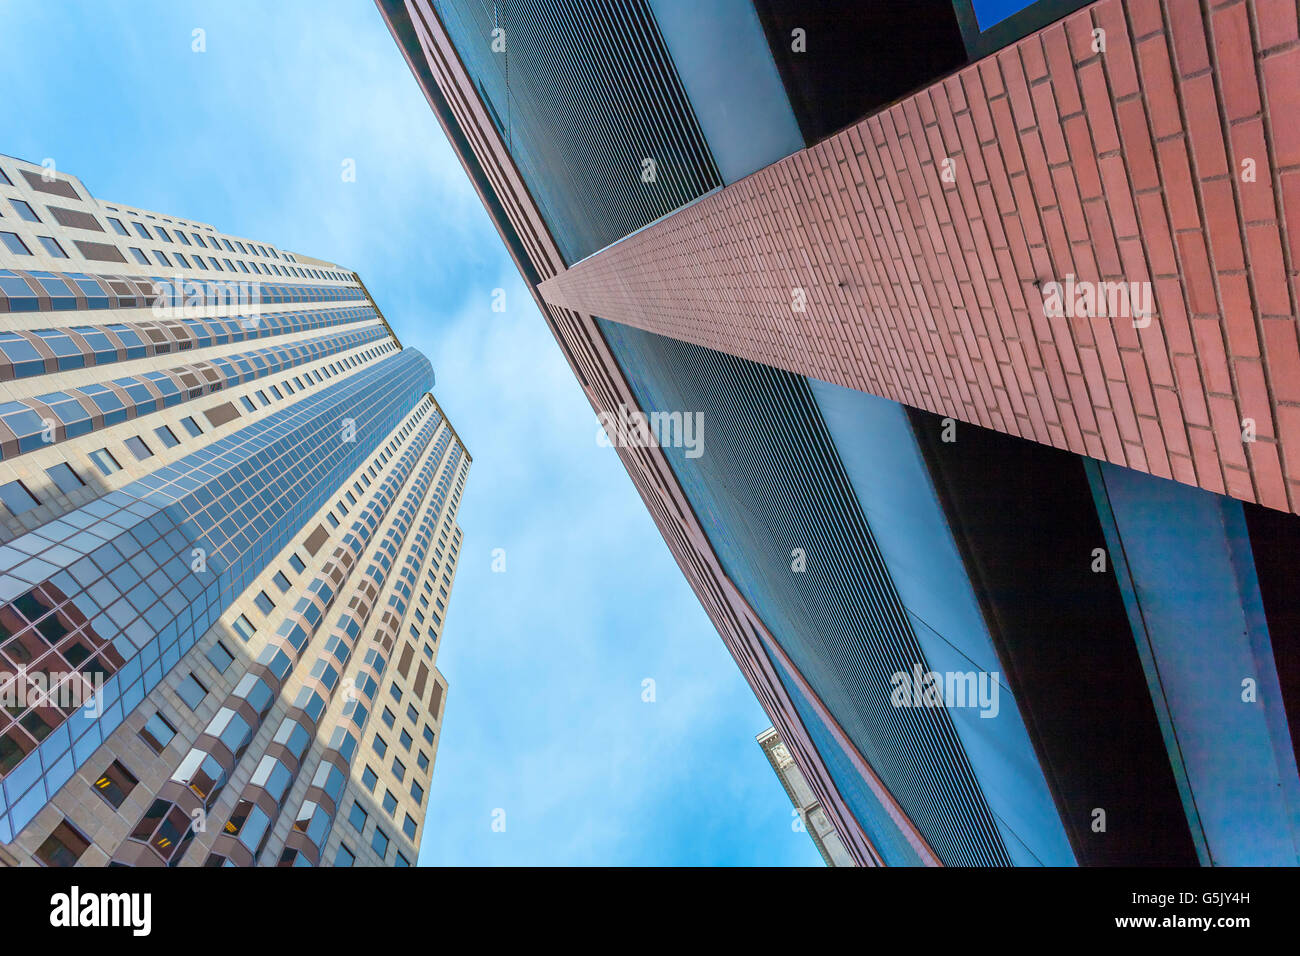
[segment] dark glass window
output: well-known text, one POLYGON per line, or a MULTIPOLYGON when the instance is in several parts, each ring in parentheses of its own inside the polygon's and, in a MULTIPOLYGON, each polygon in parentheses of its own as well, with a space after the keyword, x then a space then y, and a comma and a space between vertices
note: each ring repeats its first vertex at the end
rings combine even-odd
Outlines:
POLYGON ((161 753, 174 737, 176 733, 175 728, 159 713, 155 713, 145 724, 141 730, 140 735, 155 753, 161 753))
POLYGON ((58 867, 73 866, 90 846, 90 842, 64 819, 36 851, 35 857, 47 866, 58 867))
POLYGON ((138 783, 138 779, 118 761, 114 760, 95 782, 93 786, 100 796, 115 808, 119 808, 138 783))

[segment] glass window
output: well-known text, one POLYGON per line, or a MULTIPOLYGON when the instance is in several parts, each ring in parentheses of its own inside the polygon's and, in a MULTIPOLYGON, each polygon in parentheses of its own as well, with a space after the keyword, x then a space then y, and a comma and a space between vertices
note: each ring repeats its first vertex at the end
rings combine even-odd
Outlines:
POLYGON ((90 845, 90 841, 70 825, 67 820, 63 820, 37 850, 35 855, 40 862, 51 867, 67 867, 75 865, 90 845))
POLYGON ((207 658, 220 673, 224 673, 227 668, 233 663, 233 656, 219 640, 207 653, 207 658))
POLYGON ((191 710, 196 710, 199 705, 207 694, 207 688, 190 673, 180 683, 177 690, 178 694, 191 710))
POLYGON ((302 573, 305 569, 305 564, 296 553, 292 553, 289 558, 290 566, 298 573, 302 573))
POLYGON ((269 614, 274 610, 275 604, 264 591, 259 591, 255 598, 255 602, 258 608, 265 614, 269 614))
POLYGON ((417 781, 413 780, 410 789, 410 794, 417 804, 418 805, 422 805, 424 794, 423 786, 417 781))
POLYGON ((174 727, 159 713, 155 712, 155 714, 147 720, 140 732, 141 738, 157 753, 161 753, 174 737, 176 732, 174 727))
POLYGON ((117 471, 121 470, 121 466, 108 450, 102 448, 89 453, 89 457, 94 462, 104 475, 110 475, 117 471))
POLYGON ((367 790, 373 793, 378 780, 377 774, 368 764, 363 771, 362 781, 367 790))
POLYGON ((411 815, 406 814, 403 824, 403 831, 408 838, 414 841, 417 830, 417 823, 411 815))
POLYGON ((0 486, 0 500, 12 515, 16 516, 38 506, 39 502, 35 498, 21 481, 16 480, 0 486))
POLYGON ((396 853, 395 865, 396 868, 410 868, 410 861, 400 852, 396 853))
POLYGON ((0 239, 11 253, 18 255, 32 255, 27 246, 17 234, 10 232, 0 232, 0 239))
POLYGON ((406 730, 402 730, 400 737, 400 741, 404 749, 410 751, 412 743, 412 737, 406 730))
POLYGON ((190 435, 196 437, 202 434, 201 428, 193 417, 186 417, 181 420, 182 425, 190 435))
POLYGON ((394 758, 392 766, 392 772, 399 782, 404 780, 406 768, 400 759, 394 758))
POLYGON ((246 641, 250 640, 256 630, 244 615, 239 615, 233 622, 234 630, 246 641))
POLYGON ((170 448, 181 444, 168 426, 164 425, 154 429, 155 434, 166 448, 170 448))
POLYGON ((256 412, 256 407, 247 396, 242 396, 240 400, 243 405, 248 412, 256 412))
POLYGON ((395 716, 391 710, 385 707, 382 714, 382 718, 386 726, 393 727, 395 722, 395 716))
POLYGON ((67 463, 58 463, 46 469, 46 474, 59 489, 66 493, 70 493, 84 486, 84 484, 74 470, 67 463))
POLYGON ((372 847, 381 858, 385 858, 389 847, 389 839, 382 829, 377 827, 372 838, 372 847))
POLYGON ((362 808, 359 803, 354 802, 349 815, 349 821, 352 827, 359 832, 363 831, 369 815, 362 808))
POLYGON ((138 436, 129 436, 124 443, 137 460, 144 460, 153 455, 147 444, 138 436))
POLYGON ((166 254, 160 250, 154 250, 153 252, 156 263, 165 267, 170 267, 171 263, 166 254))
POLYGON ((345 844, 341 844, 335 857, 334 866, 339 867, 353 867, 355 860, 355 856, 345 844))
POLYGON ((428 743, 432 744, 434 739, 434 733, 431 727, 425 725, 422 731, 424 738, 428 743))
POLYGON ((18 213, 21 219, 31 222, 41 222, 40 218, 34 211, 30 205, 24 201, 15 199, 10 199, 11 204, 18 213))
POLYGON ((386 791, 382 802, 383 810, 391 816, 395 815, 397 804, 397 800, 390 791, 386 791))
POLYGON ((119 219, 112 217, 108 217, 108 221, 116 233, 123 236, 129 235, 128 231, 119 219))
POLYGON ((45 236, 39 236, 38 238, 42 245, 50 256, 56 258, 70 258, 64 250, 54 238, 45 236))
POLYGON ((130 251, 138 263, 144 265, 148 265, 149 261, 143 250, 137 247, 130 247, 130 251))
POLYGON ((93 786, 100 796, 115 808, 119 808, 138 783, 137 778, 118 761, 114 760, 95 782, 93 786))
POLYGON ((376 735, 373 740, 372 745, 372 749, 381 757, 385 756, 387 751, 387 744, 382 738, 376 735))
POLYGON ((421 771, 427 771, 429 766, 429 757, 423 752, 419 752, 417 756, 417 764, 421 771))
POLYGON ((274 576, 273 581, 282 593, 287 591, 291 588, 291 583, 283 573, 277 571, 274 576))

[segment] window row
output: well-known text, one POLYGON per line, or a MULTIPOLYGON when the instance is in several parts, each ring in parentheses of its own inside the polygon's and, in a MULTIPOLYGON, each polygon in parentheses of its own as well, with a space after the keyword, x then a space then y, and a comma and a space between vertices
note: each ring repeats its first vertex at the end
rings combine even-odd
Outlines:
MULTIPOLYGON (((69 311, 169 307, 232 306, 365 300, 364 293, 357 287, 256 282, 235 284, 225 280, 171 279, 158 276, 143 277, 11 269, 0 269, 0 312, 69 311)), ((0 242, 16 255, 32 255, 31 251, 21 237, 0 229, 0 242)))

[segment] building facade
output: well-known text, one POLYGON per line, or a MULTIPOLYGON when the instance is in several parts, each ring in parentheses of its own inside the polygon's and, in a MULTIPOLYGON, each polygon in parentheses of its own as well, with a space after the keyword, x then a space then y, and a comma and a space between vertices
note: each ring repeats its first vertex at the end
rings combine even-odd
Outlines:
POLYGON ((855 865, 838 834, 830 822, 789 751, 772 727, 757 735, 756 739, 790 799, 798 819, 798 826, 808 833, 827 866, 838 867, 855 865))
POLYGON ((435 376, 425 356, 401 346, 356 274, 342 267, 218 231, 209 225, 95 199, 80 180, 50 168, 0 156, 0 612, 0 851, 8 865, 413 865, 417 857, 448 686, 435 663, 462 536, 456 516, 471 459, 431 394, 435 376))
POLYGON ((1296 349, 1295 143, 1282 117, 1296 94, 1296 3, 1240 0, 1206 9, 1191 0, 926 0, 892 3, 719 0, 689 5, 649 0, 552 6, 527 0, 376 0, 385 19, 602 423, 698 414, 706 424, 702 450, 661 439, 613 442, 662 534, 853 860, 860 865, 1297 864, 1300 787, 1292 728, 1300 717, 1298 609, 1285 584, 1299 552, 1292 465, 1300 354, 1296 349))

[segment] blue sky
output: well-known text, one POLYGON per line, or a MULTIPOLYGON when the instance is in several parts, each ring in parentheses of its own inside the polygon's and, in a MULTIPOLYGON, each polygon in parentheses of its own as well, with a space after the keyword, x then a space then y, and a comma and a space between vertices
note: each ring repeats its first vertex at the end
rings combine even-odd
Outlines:
POLYGON ((541 864, 821 865, 810 838, 791 827, 791 806, 753 738, 768 722, 672 558, 612 449, 597 447, 597 422, 374 6, 366 2, 118 0, 7 1, 0 50, 0 151, 80 176, 96 196, 194 219, 357 269, 404 345, 421 349, 435 364, 437 396, 475 459, 459 516, 466 537, 439 661, 450 690, 421 853, 422 865, 541 864), (506 289, 507 312, 490 310, 495 288, 506 289), (506 572, 490 570, 495 548, 506 549, 506 572), (195 28, 206 31, 206 53, 191 51, 195 28), (644 679, 655 680, 656 702, 642 702, 644 679), (356 182, 343 182, 343 161, 355 160, 356 182), (505 810, 505 833, 490 827, 496 809, 505 810))

